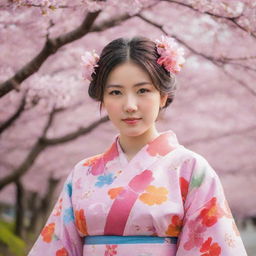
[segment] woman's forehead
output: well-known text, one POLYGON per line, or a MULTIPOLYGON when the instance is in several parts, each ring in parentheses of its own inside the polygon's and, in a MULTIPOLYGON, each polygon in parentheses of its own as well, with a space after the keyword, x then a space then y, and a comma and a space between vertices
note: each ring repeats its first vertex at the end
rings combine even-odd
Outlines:
POLYGON ((117 85, 123 85, 128 81, 134 85, 142 83, 152 83, 151 79, 148 73, 141 67, 137 64, 129 62, 125 62, 115 67, 109 74, 106 85, 117 85))

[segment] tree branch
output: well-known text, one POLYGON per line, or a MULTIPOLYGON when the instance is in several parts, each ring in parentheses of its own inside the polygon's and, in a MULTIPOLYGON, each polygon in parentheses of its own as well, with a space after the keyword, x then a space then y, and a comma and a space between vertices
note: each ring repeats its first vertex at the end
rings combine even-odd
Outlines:
POLYGON ((82 37, 88 33, 93 23, 98 16, 100 11, 92 13, 88 13, 83 21, 80 26, 72 31, 53 39, 47 39, 44 46, 37 56, 35 57, 28 63, 23 67, 12 77, 6 81, 0 84, 0 98, 9 92, 14 89, 18 90, 21 83, 27 78, 33 74, 38 71, 41 66, 49 56, 57 52, 58 49, 64 45, 76 40, 82 37))
MULTIPOLYGON (((236 65, 238 64, 229 63, 228 64, 226 60, 225 62, 223 58, 215 58, 211 56, 208 56, 204 54, 199 52, 192 48, 190 46, 180 39, 172 35, 173 39, 174 37, 176 41, 183 45, 196 55, 200 56, 206 59, 214 64, 218 67, 223 66, 223 64, 236 65)), ((161 30, 164 34, 167 34, 162 25, 157 24, 140 14, 139 14, 135 16, 137 16, 146 22, 156 27, 161 30)), ((245 88, 254 96, 256 96, 256 92, 254 91, 242 81, 233 77, 237 82, 245 88)), ((231 78, 232 77, 230 74, 226 73, 224 74, 228 74, 231 78)), ((223 71, 223 67, 221 70, 223 71)))
POLYGON ((72 140, 77 138, 80 136, 88 133, 95 129, 95 128, 101 124, 106 122, 109 121, 108 115, 94 122, 87 127, 80 128, 76 131, 66 135, 59 138, 55 138, 51 139, 43 138, 41 139, 42 143, 43 143, 48 146, 53 146, 58 144, 65 143, 72 140))
MULTIPOLYGON (((213 17, 227 20, 234 24, 240 29, 250 34, 251 35, 256 38, 256 34, 253 33, 249 31, 245 28, 240 25, 237 21, 242 15, 241 15, 234 17, 225 16, 219 15, 213 13, 207 12, 203 12, 203 13, 213 17)), ((173 0, 160 0, 162 1, 169 2, 167 3, 172 3, 184 6, 193 10, 197 12, 201 11, 195 8, 191 5, 183 3, 173 0)))
POLYGON ((244 129, 235 131, 233 130, 229 131, 231 132, 222 133, 224 134, 210 136, 203 138, 196 139, 186 142, 184 142, 184 145, 189 146, 200 143, 208 143, 209 141, 213 141, 228 137, 232 136, 239 135, 250 132, 255 131, 256 127, 255 124, 254 126, 248 127, 244 129))
POLYGON ((24 111, 26 102, 26 94, 27 94, 26 92, 23 96, 18 108, 17 109, 16 111, 10 118, 0 125, 0 134, 14 123, 16 119, 17 120, 20 116, 23 111, 24 111))
POLYGON ((242 80, 233 76, 225 70, 222 69, 222 72, 224 72, 224 74, 236 81, 238 83, 248 91, 254 96, 256 97, 256 91, 255 91, 250 87, 242 80))
MULTIPOLYGON (((108 117, 104 117, 92 123, 92 124, 87 127, 83 128, 80 128, 76 131, 59 138, 53 139, 48 139, 44 137, 48 128, 43 130, 43 136, 39 138, 38 139, 21 165, 11 174, 5 177, 0 180, 0 191, 7 185, 18 180, 21 176, 25 174, 33 164, 36 159, 43 150, 45 150, 48 146, 59 145, 57 144, 68 142, 78 137, 86 134, 90 132, 101 124, 108 121, 108 117)), ((52 116, 50 116, 47 125, 46 123, 46 127, 49 127, 49 124, 52 120, 52 116)))
POLYGON ((118 16, 117 15, 114 19, 108 20, 107 20, 98 25, 94 24, 91 29, 90 32, 100 32, 112 27, 120 25, 120 24, 126 20, 134 16, 131 16, 127 14, 123 14, 118 16))

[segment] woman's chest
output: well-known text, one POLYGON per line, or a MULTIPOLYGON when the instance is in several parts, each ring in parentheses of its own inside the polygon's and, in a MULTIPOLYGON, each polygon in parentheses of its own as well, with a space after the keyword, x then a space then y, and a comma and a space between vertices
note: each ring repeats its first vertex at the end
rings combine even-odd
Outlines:
POLYGON ((117 235, 150 235, 167 236, 170 225, 180 226, 184 214, 179 173, 172 168, 168 169, 163 166, 155 166, 150 168, 132 173, 132 169, 128 174, 127 168, 125 171, 119 168, 106 169, 102 174, 96 176, 88 175, 81 177, 76 177, 72 198, 75 211, 83 211, 86 221, 87 228, 90 235, 114 234, 117 235), (177 218, 175 222, 173 218, 177 218))

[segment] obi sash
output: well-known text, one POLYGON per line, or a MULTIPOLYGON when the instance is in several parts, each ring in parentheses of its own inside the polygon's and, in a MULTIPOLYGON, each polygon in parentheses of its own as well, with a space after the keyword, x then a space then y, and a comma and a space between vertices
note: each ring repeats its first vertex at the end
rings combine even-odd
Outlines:
POLYGON ((165 244, 177 244, 177 237, 167 237, 147 236, 107 236, 101 235, 103 236, 85 236, 84 239, 84 244, 165 244))

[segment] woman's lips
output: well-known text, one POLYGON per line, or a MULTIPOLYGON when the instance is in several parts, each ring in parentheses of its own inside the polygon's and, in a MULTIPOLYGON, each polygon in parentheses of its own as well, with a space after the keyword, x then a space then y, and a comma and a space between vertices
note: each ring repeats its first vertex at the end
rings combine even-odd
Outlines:
POLYGON ((124 122, 130 125, 133 125, 138 123, 138 121, 142 118, 131 118, 127 119, 123 119, 124 122))

